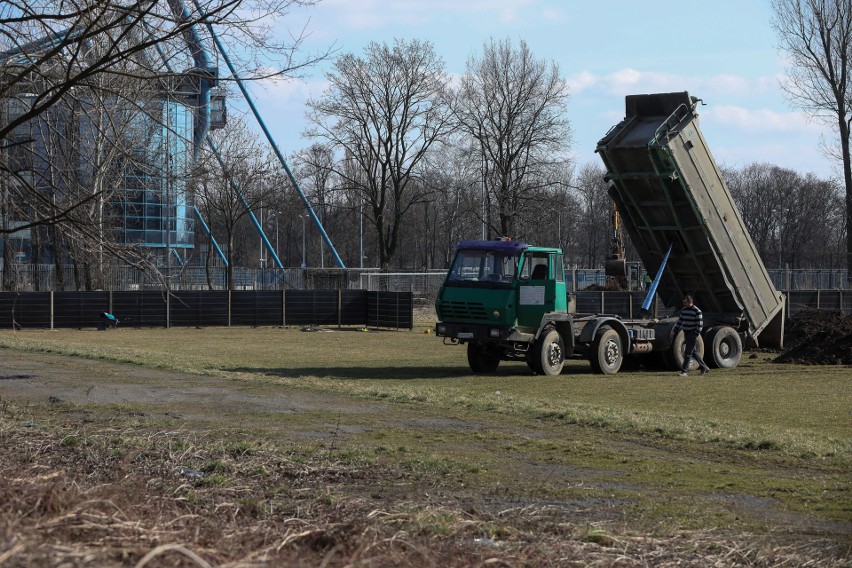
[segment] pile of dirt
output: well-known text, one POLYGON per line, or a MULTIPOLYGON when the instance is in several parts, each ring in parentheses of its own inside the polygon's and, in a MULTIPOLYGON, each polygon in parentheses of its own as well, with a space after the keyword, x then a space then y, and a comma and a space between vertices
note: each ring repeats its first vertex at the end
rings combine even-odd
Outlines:
POLYGON ((773 362, 819 365, 828 365, 839 364, 852 365, 852 314, 845 314, 838 310, 806 310, 796 314, 787 321, 785 332, 785 351, 773 362))

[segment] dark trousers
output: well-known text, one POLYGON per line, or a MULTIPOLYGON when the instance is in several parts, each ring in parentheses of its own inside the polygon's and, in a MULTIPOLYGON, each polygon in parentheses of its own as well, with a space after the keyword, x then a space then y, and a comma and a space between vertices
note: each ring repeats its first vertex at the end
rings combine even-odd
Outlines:
POLYGON ((708 367, 696 349, 696 343, 698 334, 698 330, 689 330, 684 332, 684 362, 682 370, 684 372, 688 371, 691 361, 694 357, 700 368, 707 369, 708 367))

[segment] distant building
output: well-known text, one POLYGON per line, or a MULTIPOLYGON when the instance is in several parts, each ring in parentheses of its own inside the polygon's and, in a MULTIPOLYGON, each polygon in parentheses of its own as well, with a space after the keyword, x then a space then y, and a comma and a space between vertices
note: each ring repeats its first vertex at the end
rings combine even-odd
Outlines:
MULTIPOLYGON (((110 89, 69 94, 63 101, 32 120, 19 126, 0 143, 0 160, 12 171, 0 182, 8 188, 21 183, 35 187, 42 196, 62 206, 85 198, 87 192, 102 191, 101 196, 83 204, 104 241, 112 244, 138 246, 151 249, 151 256, 165 259, 169 254, 186 257, 186 251, 194 246, 195 221, 188 183, 194 159, 208 129, 225 125, 224 97, 200 98, 199 83, 215 84, 216 69, 201 70, 196 69, 168 78, 135 79, 140 84, 139 97, 109 95, 110 89)), ((59 250, 59 256, 68 256, 71 252, 53 242, 50 231, 25 229, 11 234, 6 240, 14 249, 11 258, 16 262, 51 263, 59 250)), ((35 82, 24 89, 19 85, 0 102, 0 123, 8 124, 30 108, 39 92, 39 84, 35 82)), ((10 228, 21 225, 28 212, 12 207, 0 221, 10 228)), ((5 61, 0 53, 0 84, 5 61)))

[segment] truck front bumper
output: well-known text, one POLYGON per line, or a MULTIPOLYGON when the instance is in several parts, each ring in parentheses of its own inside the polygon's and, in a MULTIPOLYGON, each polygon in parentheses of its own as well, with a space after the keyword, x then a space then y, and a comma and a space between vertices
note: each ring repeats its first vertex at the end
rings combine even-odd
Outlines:
POLYGON ((436 336, 453 339, 462 343, 471 341, 484 342, 508 342, 512 343, 517 342, 530 343, 534 338, 533 334, 521 332, 514 328, 502 326, 493 326, 485 324, 467 324, 459 323, 437 322, 435 329, 436 336))

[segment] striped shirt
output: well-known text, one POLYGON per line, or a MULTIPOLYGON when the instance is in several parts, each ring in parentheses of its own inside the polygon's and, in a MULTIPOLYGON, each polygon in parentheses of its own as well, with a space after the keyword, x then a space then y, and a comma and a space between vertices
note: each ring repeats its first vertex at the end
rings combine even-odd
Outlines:
POLYGON ((703 318, 701 310, 697 306, 693 305, 694 306, 682 308, 679 319, 677 321, 674 327, 674 334, 682 327, 685 332, 692 331, 696 331, 700 333, 703 327, 703 318))

